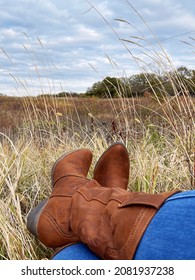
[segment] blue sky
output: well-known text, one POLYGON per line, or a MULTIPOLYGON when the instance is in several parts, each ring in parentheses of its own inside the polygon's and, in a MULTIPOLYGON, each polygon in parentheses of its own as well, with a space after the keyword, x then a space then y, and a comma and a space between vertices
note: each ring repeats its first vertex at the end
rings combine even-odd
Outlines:
POLYGON ((195 0, 128 0, 106 0, 52 0, 0 0, 0 93, 11 95, 35 95, 43 93, 56 93, 63 91, 83 92, 95 82, 100 80, 107 76, 129 76, 140 72, 144 70, 149 71, 161 72, 171 67, 177 67, 183 65, 195 69, 195 0))

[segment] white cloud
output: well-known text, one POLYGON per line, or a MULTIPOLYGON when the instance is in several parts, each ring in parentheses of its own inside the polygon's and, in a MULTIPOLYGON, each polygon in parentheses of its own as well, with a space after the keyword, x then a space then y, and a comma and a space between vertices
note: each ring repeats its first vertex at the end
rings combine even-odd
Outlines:
POLYGON ((1 31, 1 35, 5 37, 11 38, 15 39, 19 34, 17 31, 12 28, 3 28, 1 31))
POLYGON ((103 1, 92 0, 88 0, 90 1, 86 1, 87 6, 85 11, 83 12, 84 14, 89 12, 91 10, 96 10, 98 13, 107 18, 113 17, 115 13, 114 9, 113 11, 113 6, 115 3, 115 1, 114 0, 111 4, 110 1, 102 0, 103 1))
POLYGON ((94 41, 102 39, 102 34, 101 34, 95 30, 91 28, 87 27, 83 25, 79 25, 81 26, 78 26, 78 30, 77 35, 79 36, 80 34, 80 38, 78 39, 82 39, 82 41, 84 37, 87 40, 91 41, 96 40, 94 41))
POLYGON ((170 5, 172 1, 173 0, 144 0, 143 2, 146 4, 150 4, 154 5, 155 4, 163 4, 170 5))
POLYGON ((114 15, 114 13, 112 9, 111 11, 112 4, 111 6, 109 1, 102 1, 101 3, 97 3, 96 1, 95 8, 105 17, 113 17, 114 15))

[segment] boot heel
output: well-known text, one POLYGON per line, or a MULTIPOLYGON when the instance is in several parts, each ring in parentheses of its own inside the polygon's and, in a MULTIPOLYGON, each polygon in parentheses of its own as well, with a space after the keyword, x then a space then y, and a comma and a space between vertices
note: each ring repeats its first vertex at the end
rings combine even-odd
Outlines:
POLYGON ((37 237, 38 237, 37 228, 38 221, 41 213, 48 200, 49 199, 44 199, 46 200, 41 201, 29 214, 27 218, 27 228, 31 233, 32 234, 37 237))

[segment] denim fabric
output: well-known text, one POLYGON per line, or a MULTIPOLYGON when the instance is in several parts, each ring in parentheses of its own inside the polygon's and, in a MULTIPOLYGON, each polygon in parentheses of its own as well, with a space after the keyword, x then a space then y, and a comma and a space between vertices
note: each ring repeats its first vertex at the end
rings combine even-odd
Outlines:
POLYGON ((53 260, 99 260, 100 258, 93 253, 93 252, 89 250, 87 246, 81 243, 77 243, 69 246, 59 251, 52 259, 53 260))
MULTIPOLYGON (((188 191, 176 194, 166 200, 165 204, 160 209, 154 217, 148 227, 141 240, 134 257, 135 260, 195 260, 195 191, 188 191)), ((53 259, 76 260, 89 260, 87 259, 96 260, 100 258, 91 252, 84 244, 78 243, 79 244, 72 245, 60 251, 53 259)))
POLYGON ((178 193, 166 200, 166 202, 157 213, 152 220, 143 237, 140 243, 135 255, 135 259, 149 260, 153 259, 158 260, 195 260, 195 191, 185 191, 187 192, 178 193))

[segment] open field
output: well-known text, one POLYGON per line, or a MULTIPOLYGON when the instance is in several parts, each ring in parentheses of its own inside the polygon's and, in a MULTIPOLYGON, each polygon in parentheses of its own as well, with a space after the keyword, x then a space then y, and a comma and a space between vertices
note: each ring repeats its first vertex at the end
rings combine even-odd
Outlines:
POLYGON ((195 168, 194 161, 195 133, 195 98, 188 96, 168 96, 161 99, 151 95, 140 98, 97 99, 93 98, 76 98, 28 97, 24 98, 8 97, 0 97, 0 229, 0 259, 33 259, 50 258, 53 251, 46 248, 42 245, 32 236, 28 232, 26 228, 26 218, 30 210, 41 200, 48 196, 51 190, 50 170, 56 159, 64 153, 80 148, 89 148, 93 151, 94 157, 89 177, 93 177, 93 168, 99 157, 106 148, 115 141, 122 141, 128 149, 131 163, 131 172, 129 182, 129 189, 133 191, 158 192, 179 188, 183 190, 193 189, 195 184, 194 176, 195 168))
MULTIPOLYGON (((188 35, 193 32, 183 33, 189 29, 180 29, 178 22, 178 8, 174 17, 180 34, 170 28, 168 24, 174 25, 168 18, 161 20, 168 32, 163 33, 161 29, 159 38, 146 21, 141 14, 142 10, 149 11, 142 6, 140 12, 135 9, 129 1, 125 1, 129 10, 134 12, 129 19, 120 19, 120 14, 115 18, 113 26, 95 6, 91 6, 82 16, 93 10, 104 23, 106 28, 99 34, 102 27, 98 22, 98 34, 93 27, 78 21, 79 30, 68 37, 64 29, 60 39, 54 37, 52 42, 51 27, 48 28, 50 35, 47 43, 46 37, 41 35, 41 29, 37 23, 38 28, 35 42, 32 37, 31 23, 29 27, 29 35, 23 32, 25 36, 24 41, 19 35, 19 27, 13 33, 11 28, 3 29, 6 49, 1 47, 1 53, 3 57, 1 68, 8 67, 2 71, 2 86, 8 91, 4 77, 9 76, 14 82, 13 91, 19 96, 25 95, 28 97, 9 97, 0 95, 0 260, 27 260, 50 259, 54 251, 45 247, 29 233, 26 227, 26 222, 29 212, 42 200, 49 196, 52 188, 50 174, 53 164, 61 155, 79 148, 90 148, 93 153, 93 161, 88 176, 93 178, 93 168, 101 155, 109 145, 117 141, 124 143, 128 150, 131 164, 129 183, 128 187, 129 191, 139 191, 151 193, 157 193, 175 189, 186 190, 195 189, 195 71, 182 66, 179 73, 176 65, 165 49, 164 41, 176 39, 176 37, 187 38, 183 42, 194 53, 194 38, 188 35), (113 85, 113 79, 104 80, 103 95, 98 95, 119 98, 56 97, 52 96, 57 88, 63 91, 63 84, 73 84, 76 79, 77 73, 84 72, 84 63, 89 64, 99 77, 106 76, 100 72, 104 69, 105 58, 101 60, 99 51, 107 51, 106 42, 100 43, 101 38, 108 39, 109 46, 106 60, 116 77, 124 76, 124 82, 131 71, 140 72, 136 79, 129 79, 127 84, 117 82, 113 85), (21 52, 15 54, 9 43, 12 37, 14 45, 18 51, 24 50, 27 60, 21 52), (112 44, 107 29, 111 31, 112 35, 120 44, 119 48, 112 44), (134 13, 142 25, 137 25, 132 16, 134 13), (117 91, 117 95, 111 95, 110 85, 117 91), (98 47, 97 62, 92 50, 98 47), (115 57, 110 57, 116 47, 117 52, 115 57), (36 97, 29 96, 42 92, 42 96, 36 97), (88 48, 88 37, 93 44, 88 48), (136 97, 141 91, 144 97, 136 97), (79 49, 73 49, 77 46, 74 42, 78 42, 79 49), (116 57, 125 57, 121 62, 116 57), (56 53, 57 61, 51 56, 56 53), (80 35, 84 36, 80 43, 79 39, 80 35), (53 44, 55 47, 52 52, 50 48, 53 44), (8 60, 9 64, 5 64, 4 60, 8 60), (72 56, 75 52, 75 62, 72 56), (76 62, 77 51, 79 55, 76 62)), ((182 49, 178 54, 187 59, 192 67, 194 60, 189 57, 190 52, 186 52, 182 49)), ((167 15, 172 14, 174 9, 169 6, 167 15)), ((173 44, 180 50, 179 46, 174 40, 173 44)), ((86 76, 81 75, 83 83, 86 76)), ((72 22, 73 30, 77 26, 72 22)), ((174 51, 168 53, 174 57, 174 51)), ((56 36, 58 32, 58 26, 55 31, 56 36)), ((60 29, 62 24, 60 15, 60 29)), ((180 57, 175 62, 179 63, 180 57)), ((30 17, 24 16, 25 20, 30 17)), ((154 19, 159 17, 155 15, 154 19)))

